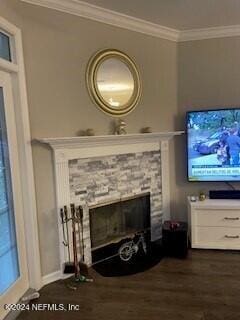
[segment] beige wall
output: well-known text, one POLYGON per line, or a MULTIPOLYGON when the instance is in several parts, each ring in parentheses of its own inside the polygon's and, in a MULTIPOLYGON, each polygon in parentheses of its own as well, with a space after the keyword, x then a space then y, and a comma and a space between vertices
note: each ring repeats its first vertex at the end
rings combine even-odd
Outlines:
MULTIPOLYGON (((96 134, 108 134, 111 127, 112 119, 101 112, 93 105, 87 93, 85 85, 85 71, 88 60, 93 53, 104 48, 114 48, 122 50, 134 58, 141 71, 143 84, 143 93, 141 101, 137 109, 126 118, 128 133, 138 132, 143 126, 150 126, 156 131, 165 131, 174 129, 177 112, 177 51, 175 43, 99 23, 70 15, 23 3, 18 0, 0 0, 0 15, 18 26, 22 29, 28 93, 31 131, 32 138, 48 137, 73 136, 81 129, 94 128, 96 134)), ((33 145, 34 168, 36 187, 42 270, 43 275, 56 271, 59 267, 57 219, 54 197, 54 181, 51 154, 51 150, 39 145, 33 145)))
MULTIPOLYGON (((206 108, 211 108, 240 106, 240 91, 239 87, 240 83, 240 37, 233 37, 227 38, 185 42, 179 44, 178 49, 178 115, 176 121, 176 129, 183 129, 185 120, 185 112, 189 110, 194 110, 206 108)), ((176 185, 173 185, 172 191, 176 194, 172 201, 172 206, 173 212, 176 217, 186 217, 186 196, 189 194, 197 194, 202 190, 206 192, 210 189, 230 189, 224 182, 215 183, 211 182, 201 183, 196 182, 188 183, 186 177, 186 151, 184 138, 180 138, 181 143, 175 143, 175 150, 176 166, 172 168, 175 176, 172 181, 176 181, 176 185)), ((233 183, 236 187, 240 184, 233 183)))

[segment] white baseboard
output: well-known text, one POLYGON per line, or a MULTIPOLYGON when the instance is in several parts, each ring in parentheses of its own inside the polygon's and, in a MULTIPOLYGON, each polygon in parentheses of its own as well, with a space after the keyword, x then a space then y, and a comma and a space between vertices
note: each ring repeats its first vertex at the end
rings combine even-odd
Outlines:
POLYGON ((62 273, 59 269, 58 271, 56 271, 52 273, 46 275, 42 277, 42 286, 44 286, 48 284, 58 280, 61 279, 62 279, 62 273))
POLYGON ((57 270, 59 271, 56 271, 52 273, 46 275, 42 277, 42 287, 46 285, 61 279, 65 279, 70 277, 74 275, 72 274, 64 274, 60 271, 62 270, 57 270))

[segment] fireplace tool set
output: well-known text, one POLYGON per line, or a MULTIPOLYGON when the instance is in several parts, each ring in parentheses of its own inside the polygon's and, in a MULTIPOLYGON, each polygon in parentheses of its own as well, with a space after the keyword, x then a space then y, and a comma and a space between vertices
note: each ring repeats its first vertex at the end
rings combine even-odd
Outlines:
POLYGON ((75 282, 90 282, 93 280, 88 277, 88 266, 84 262, 84 249, 83 226, 83 210, 81 206, 75 206, 74 204, 70 204, 70 215, 69 215, 67 205, 60 209, 60 214, 62 226, 63 236, 63 244, 66 249, 67 247, 68 262, 65 262, 64 267, 64 273, 69 274, 74 273, 74 278, 75 282), (69 230, 71 230, 72 236, 72 249, 70 246, 70 234, 69 230), (71 254, 73 257, 73 263, 71 260, 71 254), (80 259, 78 258, 80 255, 80 259))

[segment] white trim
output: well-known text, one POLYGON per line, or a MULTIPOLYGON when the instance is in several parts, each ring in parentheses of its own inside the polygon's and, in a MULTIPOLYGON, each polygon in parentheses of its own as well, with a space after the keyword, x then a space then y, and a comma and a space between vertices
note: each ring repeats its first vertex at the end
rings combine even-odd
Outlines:
POLYGON ((21 31, 15 26, 11 24, 0 16, 0 29, 6 32, 13 37, 16 54, 14 57, 15 63, 0 61, 0 69, 1 69, 10 73, 14 83, 14 97, 18 102, 15 111, 16 119, 18 126, 18 142, 21 146, 19 150, 21 174, 21 179, 23 194, 24 210, 25 230, 29 276, 29 283, 31 287, 37 290, 41 287, 42 283, 40 260, 40 255, 38 234, 37 213, 36 209, 35 188, 33 169, 31 143, 28 109, 24 64, 21 31))
MULTIPOLYGON (((54 159, 55 181, 56 203, 57 209, 56 209, 58 221, 59 244, 59 253, 60 261, 59 268, 61 272, 61 277, 63 277, 63 265, 66 260, 67 262, 67 254, 62 245, 63 241, 62 225, 59 213, 60 208, 67 204, 70 204, 70 199, 69 176, 69 171, 68 160, 65 156, 64 154, 61 154, 54 152, 54 159)), ((71 235, 70 238, 71 240, 71 235)))
POLYGON ((200 40, 218 38, 231 37, 240 36, 240 25, 234 25, 232 26, 224 26, 208 28, 195 29, 191 30, 182 31, 180 32, 178 41, 181 42, 197 40, 200 40))
POLYGON ((177 131, 173 132, 160 132, 136 134, 116 135, 91 136, 70 137, 52 138, 42 138, 35 140, 43 143, 48 144, 54 149, 62 149, 66 148, 70 149, 78 147, 79 148, 86 148, 91 147, 91 148, 99 146, 101 147, 109 145, 113 146, 125 144, 130 144, 156 142, 160 140, 168 140, 177 135, 182 135, 185 131, 177 131))
POLYGON ((70 14, 82 17, 96 21, 115 26, 137 32, 160 38, 173 41, 175 42, 178 41, 179 31, 172 28, 170 28, 156 24, 137 18, 114 11, 90 4, 83 1, 73 0, 22 0, 20 1, 53 9, 70 14))
POLYGON ((163 140, 160 145, 161 155, 161 169, 162 189, 162 205, 163 217, 163 221, 168 220, 170 220, 170 180, 169 159, 169 141, 165 141, 163 140))
POLYGON ((26 222, 27 220, 26 229, 27 250, 28 256, 29 275, 30 287, 31 287, 37 290, 41 287, 41 268, 40 255, 38 231, 37 211, 36 204, 36 197, 34 177, 33 169, 32 150, 31 143, 30 124, 28 108, 27 94, 25 72, 21 32, 19 29, 15 37, 15 42, 17 58, 19 69, 18 78, 19 76, 19 83, 18 81, 19 88, 21 111, 20 117, 21 122, 22 152, 22 170, 24 177, 22 181, 25 192, 25 198, 26 222))
POLYGON ((14 25, 12 24, 2 17, 0 17, 0 30, 1 28, 6 35, 6 33, 13 36, 18 33, 19 29, 14 25))
POLYGON ((224 26, 186 30, 183 31, 167 27, 141 19, 97 6, 79 0, 20 0, 35 5, 43 6, 47 8, 54 9, 59 11, 93 20, 122 28, 156 37, 176 42, 210 39, 214 38, 231 37, 240 36, 240 25, 224 26))
MULTIPOLYGON (((9 187, 12 191, 14 211, 14 219, 15 225, 19 267, 19 276, 9 288, 1 295, 0 299, 2 306, 6 303, 16 303, 17 301, 28 288, 29 285, 27 261, 26 254, 26 242, 24 226, 24 215, 22 195, 19 155, 19 150, 17 140, 16 120, 15 117, 12 82, 10 74, 4 71, 0 71, 0 87, 3 88, 4 111, 6 124, 9 159, 11 176, 11 187, 9 187)), ((0 309, 0 320, 8 311, 0 309)))
POLYGON ((1 70, 3 70, 7 72, 16 73, 19 71, 18 65, 14 63, 8 61, 1 58, 0 59, 0 66, 1 70))
POLYGON ((46 275, 42 276, 42 286, 44 286, 53 282, 57 281, 61 279, 66 279, 73 276, 73 274, 63 274, 61 270, 58 270, 56 271, 46 275))
POLYGON ((44 286, 48 284, 56 281, 62 278, 62 274, 60 270, 56 271, 52 273, 46 275, 42 277, 42 285, 44 286))

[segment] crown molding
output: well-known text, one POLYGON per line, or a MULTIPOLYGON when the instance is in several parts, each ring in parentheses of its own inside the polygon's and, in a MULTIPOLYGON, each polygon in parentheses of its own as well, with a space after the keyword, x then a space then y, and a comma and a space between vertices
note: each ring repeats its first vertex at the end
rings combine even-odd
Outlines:
POLYGON ((83 1, 73 0, 20 0, 34 5, 37 5, 64 12, 70 14, 82 17, 118 27, 141 33, 160 38, 168 40, 177 42, 179 35, 179 31, 174 29, 163 26, 130 16, 87 3, 83 1))
POLYGON ((145 20, 136 18, 94 5, 88 3, 80 0, 22 0, 20 1, 56 10, 100 22, 125 29, 168 40, 176 42, 181 42, 199 40, 218 38, 240 36, 240 25, 203 28, 188 30, 178 30, 149 22, 145 20))
POLYGON ((182 31, 179 32, 179 36, 178 41, 181 42, 187 41, 200 40, 218 38, 231 37, 240 36, 240 25, 235 25, 231 26, 223 26, 219 27, 203 28, 190 30, 182 31))

